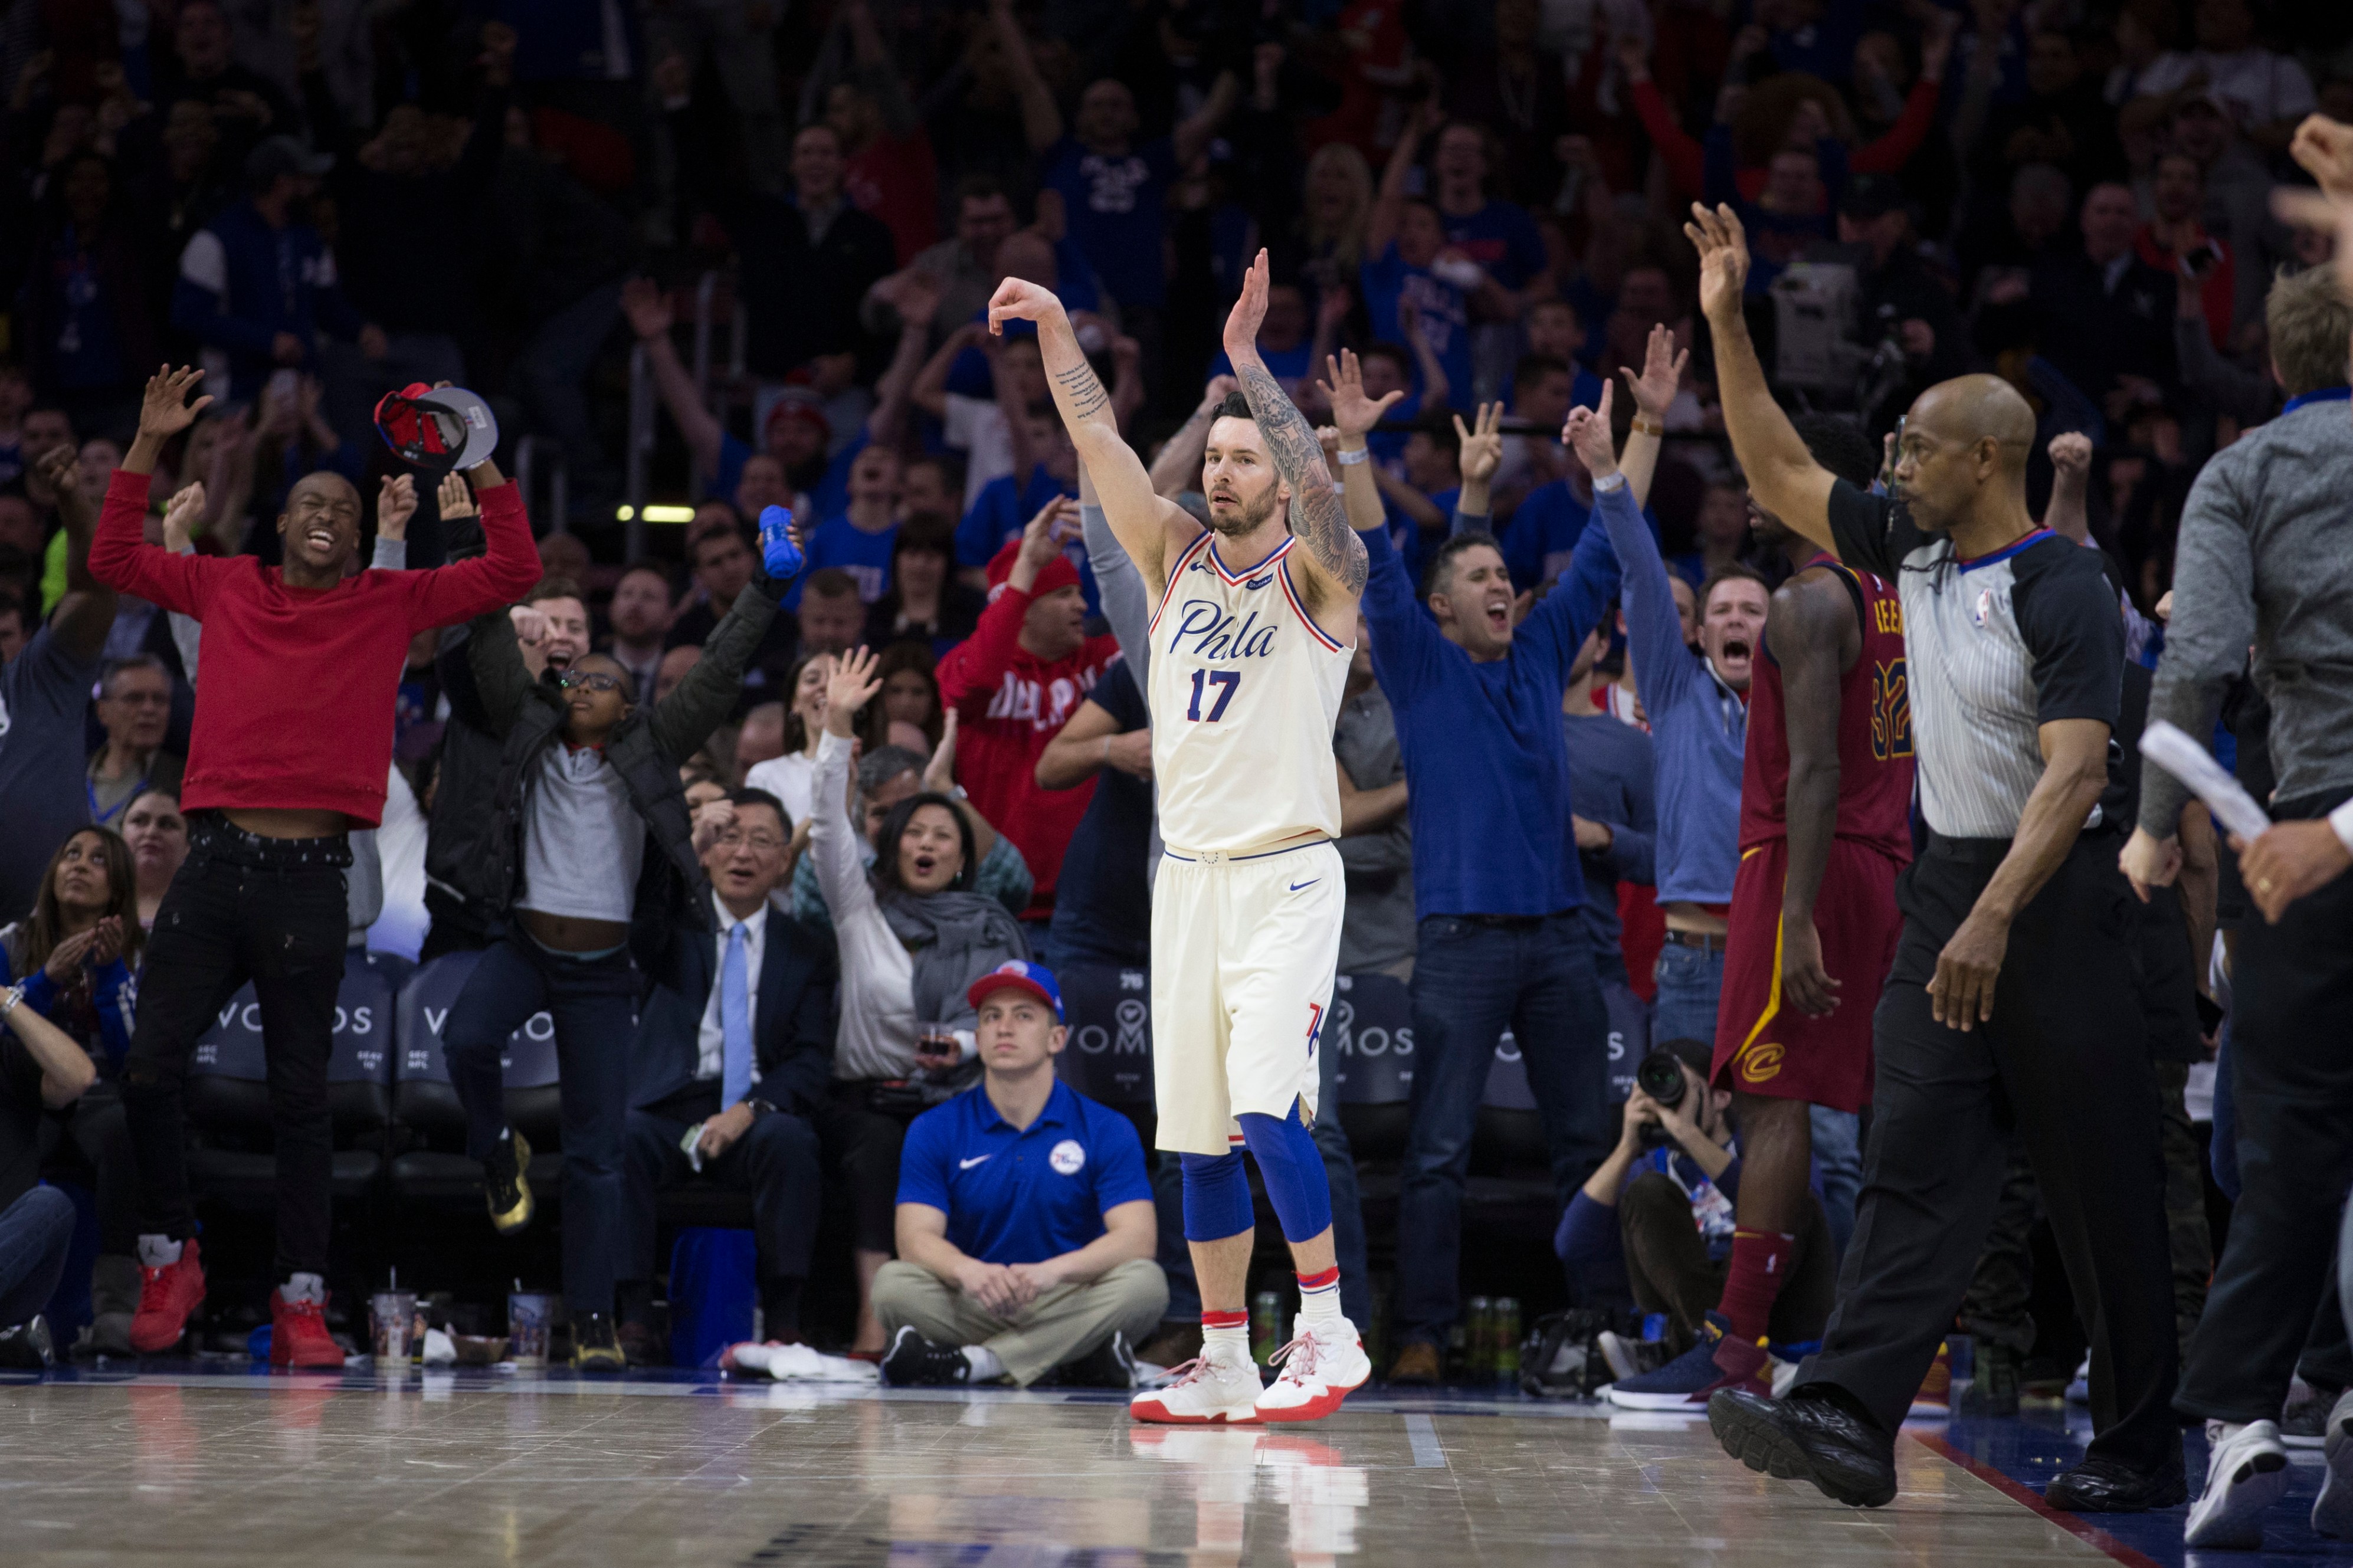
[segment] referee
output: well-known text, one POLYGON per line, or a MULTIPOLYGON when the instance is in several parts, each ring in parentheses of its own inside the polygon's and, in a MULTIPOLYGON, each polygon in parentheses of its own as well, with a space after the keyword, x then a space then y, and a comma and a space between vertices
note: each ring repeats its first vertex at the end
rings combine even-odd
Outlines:
POLYGON ((2178 1426, 2169 1407, 2177 1368, 2159 1147, 2159 1102, 2136 999, 2129 891, 2116 865, 2121 828, 2098 809, 2120 695, 2123 630, 2097 554, 2036 526, 2026 509, 2024 475, 2036 422, 2018 394, 1994 376, 1966 376, 1933 386, 1912 405, 1897 447, 1897 500, 1862 490, 1817 466, 1772 398, 1740 314, 1748 254, 1734 215, 1693 208, 1726 425, 1757 505, 1842 558, 1899 584, 1926 849, 1896 883, 1905 928, 1874 1017, 1875 1114, 1856 1222, 1825 1341, 1783 1402, 1725 1389, 1710 1399, 1710 1425, 1727 1451, 1756 1469, 1807 1479, 1834 1500, 1878 1507, 1896 1494, 1892 1440, 1968 1289, 1995 1205, 2013 1128, 2031 1159, 2092 1346, 2093 1440, 2084 1462, 2050 1483, 2047 1501, 2075 1511, 2132 1511, 2179 1503, 2186 1496, 2178 1426))

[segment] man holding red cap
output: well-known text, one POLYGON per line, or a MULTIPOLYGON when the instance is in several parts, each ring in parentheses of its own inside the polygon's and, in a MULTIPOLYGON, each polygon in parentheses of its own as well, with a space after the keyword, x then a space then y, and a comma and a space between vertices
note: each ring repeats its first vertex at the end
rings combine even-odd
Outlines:
POLYGON ((1086 635, 1085 603, 1078 573, 1062 551, 1063 539, 1078 528, 1077 505, 1068 498, 1055 498, 1031 519, 1019 540, 1002 548, 988 565, 989 602, 973 636, 941 659, 936 670, 943 703, 960 713, 958 770, 972 805, 1019 848, 1036 880, 1024 924, 1033 952, 1041 953, 1060 862, 1093 793, 1092 780, 1074 789, 1048 791, 1037 784, 1036 762, 1119 653, 1114 637, 1086 635))
POLYGON ((896 1223, 899 1260, 885 1264, 873 1283, 874 1310, 892 1339, 881 1373, 890 1385, 959 1385, 1006 1380, 1025 1387, 1057 1369, 1063 1385, 1129 1388, 1134 1377, 1134 1342, 1155 1327, 1167 1300, 1166 1279, 1154 1259, 1157 1227, 1139 1138, 1126 1118, 1079 1095, 1056 1077, 1052 1062, 1068 1040, 1058 982, 1043 965, 1014 959, 982 976, 965 993, 977 1013, 976 1044, 983 1082, 911 1122, 902 1146, 896 1223))

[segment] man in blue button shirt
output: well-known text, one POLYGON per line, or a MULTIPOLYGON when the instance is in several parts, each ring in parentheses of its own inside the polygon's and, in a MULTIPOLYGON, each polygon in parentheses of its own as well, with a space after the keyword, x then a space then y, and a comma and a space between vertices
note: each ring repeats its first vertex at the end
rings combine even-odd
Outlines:
POLYGON ((1168 1299, 1166 1280, 1154 1258, 1157 1232, 1139 1137, 1125 1118, 1079 1095, 1057 1079, 1052 1061, 1067 1042, 1058 982, 1043 966, 1017 959, 981 977, 966 992, 977 1013, 976 1042, 983 1083, 919 1117, 906 1129, 896 1215, 899 1259, 884 1265, 873 1285, 874 1310, 892 1341, 881 1365, 883 1382, 896 1386, 966 1384, 1005 1380, 1024 1387, 1058 1370, 1063 1384, 1131 1388, 1136 1365, 1130 1347, 1156 1327, 1168 1299))

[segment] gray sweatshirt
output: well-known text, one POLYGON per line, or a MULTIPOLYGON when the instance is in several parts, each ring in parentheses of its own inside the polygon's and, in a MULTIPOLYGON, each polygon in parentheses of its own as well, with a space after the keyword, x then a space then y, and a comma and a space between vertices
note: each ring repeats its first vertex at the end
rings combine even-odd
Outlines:
MULTIPOLYGON (((2174 578, 2174 608, 2149 710, 2202 742, 2211 734, 2226 682, 2243 667, 2252 642, 2254 677, 2274 710, 2270 746, 2279 776, 2278 801, 2353 789, 2353 407, 2340 397, 2295 406, 2214 456, 2192 486, 2180 526, 2174 578)), ((2138 824, 2158 837, 2171 837, 2189 795, 2177 779, 2152 766, 2145 773, 2138 824)))

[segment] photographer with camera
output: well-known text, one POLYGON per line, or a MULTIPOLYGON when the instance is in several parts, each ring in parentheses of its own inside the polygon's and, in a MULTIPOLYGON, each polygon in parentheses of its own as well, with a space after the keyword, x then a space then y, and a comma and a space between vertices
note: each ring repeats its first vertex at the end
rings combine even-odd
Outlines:
MULTIPOLYGON (((1691 1345, 1720 1297, 1730 1261, 1741 1160, 1728 1111, 1732 1094, 1707 1087, 1712 1044, 1689 1038, 1662 1042, 1642 1058, 1624 1107, 1620 1142, 1570 1204, 1556 1233, 1555 1247, 1576 1294, 1590 1295, 1598 1272, 1622 1266, 1634 1303, 1645 1313, 1662 1312, 1669 1317, 1669 1351, 1677 1354, 1691 1345)), ((1819 1339, 1832 1302, 1836 1271, 1828 1227, 1819 1202, 1811 1202, 1788 1258, 1789 1273, 1770 1316, 1770 1342, 1788 1346, 1819 1339)), ((1612 1402, 1634 1408, 1673 1407, 1683 1403, 1681 1395, 1620 1394, 1612 1388, 1612 1402)))

